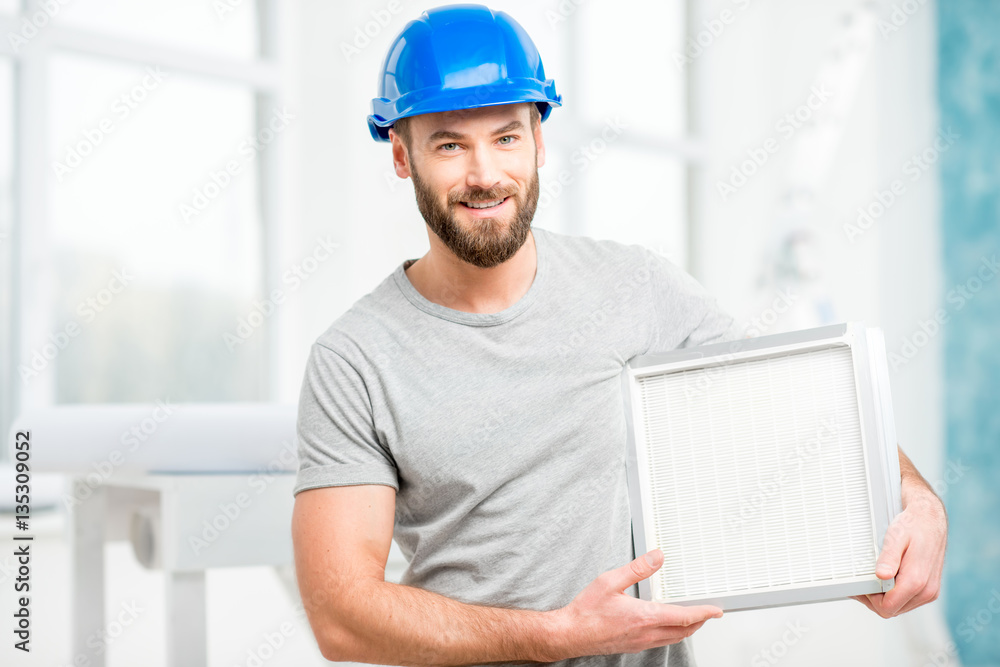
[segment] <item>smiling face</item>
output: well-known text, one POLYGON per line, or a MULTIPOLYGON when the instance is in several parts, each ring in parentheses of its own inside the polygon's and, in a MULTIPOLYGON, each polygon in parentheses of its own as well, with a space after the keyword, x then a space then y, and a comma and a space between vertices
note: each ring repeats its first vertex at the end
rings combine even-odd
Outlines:
POLYGON ((539 190, 537 168, 544 164, 544 149, 537 114, 532 112, 533 102, 420 115, 409 118, 400 131, 390 130, 396 171, 399 176, 413 178, 418 208, 432 231, 460 260, 482 268, 494 267, 512 257, 525 243, 537 205, 539 190))

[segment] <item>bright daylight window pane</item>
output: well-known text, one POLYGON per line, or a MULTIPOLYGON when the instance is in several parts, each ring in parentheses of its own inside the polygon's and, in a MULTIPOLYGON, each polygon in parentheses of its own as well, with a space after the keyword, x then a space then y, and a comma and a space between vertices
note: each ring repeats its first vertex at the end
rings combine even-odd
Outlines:
POLYGON ((674 63, 674 54, 682 50, 685 14, 682 0, 655 0, 623 4, 614 2, 588 2, 579 7, 580 46, 578 62, 581 99, 575 101, 585 121, 598 126, 617 116, 628 125, 630 133, 649 135, 660 138, 677 138, 683 136, 685 129, 685 73, 674 63))
POLYGON ((234 332, 261 291, 261 224, 256 200, 258 152, 249 142, 253 125, 253 95, 249 89, 97 59, 60 55, 52 58, 50 100, 50 245, 58 295, 53 323, 77 322, 82 331, 58 357, 57 398, 59 402, 138 401, 168 397, 173 400, 253 400, 261 397, 264 337, 258 328, 242 345, 227 346, 223 335, 234 332), (225 173, 234 164, 234 177, 225 173))
POLYGON ((584 173, 585 180, 578 191, 586 196, 583 209, 586 213, 584 235, 643 245, 667 257, 681 267, 686 266, 687 252, 685 197, 685 165, 680 161, 650 152, 640 152, 612 144, 601 154, 594 153, 595 157, 584 173))
MULTIPOLYGON (((495 0, 484 4, 492 9, 506 12, 524 28, 540 53, 547 78, 555 79, 557 91, 561 93, 566 83, 566 64, 563 58, 564 41, 569 30, 569 22, 561 12, 569 12, 569 8, 560 10, 555 7, 555 3, 541 2, 534 0, 495 0)), ((412 10, 414 19, 423 8, 416 8, 412 10)), ((565 5, 574 6, 568 1, 565 5)))
POLYGON ((220 1, 206 0, 74 0, 63 5, 55 15, 55 21, 65 25, 113 35, 131 40, 147 41, 178 48, 193 49, 209 53, 237 58, 255 58, 259 53, 256 0, 220 1))

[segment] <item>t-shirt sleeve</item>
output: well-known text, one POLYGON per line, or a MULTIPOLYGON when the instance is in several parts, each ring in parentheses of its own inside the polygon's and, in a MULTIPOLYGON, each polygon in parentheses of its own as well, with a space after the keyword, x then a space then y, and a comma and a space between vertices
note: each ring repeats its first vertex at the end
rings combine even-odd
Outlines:
POLYGON ((651 274, 654 321, 651 333, 650 353, 661 353, 676 349, 740 339, 744 337, 735 320, 692 276, 662 255, 643 248, 651 274))
POLYGON ((391 454, 379 441, 374 423, 372 407, 367 386, 359 372, 339 354, 318 343, 313 345, 306 367, 298 407, 297 430, 299 466, 293 495, 305 490, 322 487, 367 484, 384 484, 398 489, 397 470, 391 454))

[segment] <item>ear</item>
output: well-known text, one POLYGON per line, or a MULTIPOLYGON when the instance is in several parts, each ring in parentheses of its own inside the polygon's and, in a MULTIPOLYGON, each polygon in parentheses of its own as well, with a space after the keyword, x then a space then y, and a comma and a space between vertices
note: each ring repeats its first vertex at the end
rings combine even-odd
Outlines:
POLYGON ((400 136, 390 127, 389 135, 392 146, 393 166, 398 177, 405 179, 410 177, 409 156, 405 144, 400 136))
POLYGON ((537 166, 542 167, 545 162, 545 147, 541 127, 541 121, 539 118, 533 129, 533 134, 537 150, 537 166))

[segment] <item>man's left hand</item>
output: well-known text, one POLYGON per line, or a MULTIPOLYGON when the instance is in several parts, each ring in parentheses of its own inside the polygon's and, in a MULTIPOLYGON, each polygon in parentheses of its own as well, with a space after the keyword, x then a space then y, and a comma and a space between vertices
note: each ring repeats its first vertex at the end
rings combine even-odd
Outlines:
POLYGON ((895 577, 894 587, 890 591, 853 597, 884 618, 891 618, 936 600, 939 594, 947 539, 947 516, 942 502, 900 449, 901 485, 903 511, 891 522, 884 539, 883 548, 877 562, 876 575, 880 580, 895 577))

